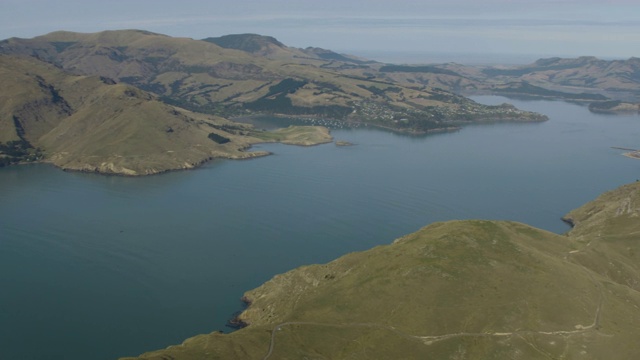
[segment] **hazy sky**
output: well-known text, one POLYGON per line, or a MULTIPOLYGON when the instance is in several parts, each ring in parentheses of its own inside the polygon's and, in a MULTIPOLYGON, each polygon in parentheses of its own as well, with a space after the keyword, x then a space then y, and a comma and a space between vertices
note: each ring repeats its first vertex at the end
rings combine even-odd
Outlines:
POLYGON ((640 0, 374 0, 207 0, 0 0, 0 38, 36 36, 57 30, 92 32, 111 29, 135 28, 171 35, 198 39, 211 36, 248 32, 274 36, 287 45, 299 47, 314 46, 358 54, 386 51, 400 52, 453 54, 470 53, 494 56, 501 54, 544 56, 569 56, 592 55, 603 57, 623 57, 640 56, 640 0))

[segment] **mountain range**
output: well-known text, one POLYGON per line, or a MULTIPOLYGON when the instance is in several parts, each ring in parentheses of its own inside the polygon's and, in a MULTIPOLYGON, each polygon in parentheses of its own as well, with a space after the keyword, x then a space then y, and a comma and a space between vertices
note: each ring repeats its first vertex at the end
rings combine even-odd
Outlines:
MULTIPOLYGON (((420 133, 455 130, 468 123, 504 121, 545 121, 546 116, 519 110, 509 105, 489 106, 478 104, 459 93, 477 93, 545 97, 592 102, 593 111, 634 111, 635 107, 622 101, 637 100, 637 88, 640 72, 637 59, 606 61, 588 57, 573 59, 542 59, 531 65, 516 67, 473 67, 456 64, 422 65, 390 65, 314 47, 302 49, 287 46, 272 37, 253 34, 237 34, 203 39, 177 38, 139 30, 119 30, 86 34, 61 31, 29 39, 11 38, 0 42, 0 54, 3 65, 0 80, 12 85, 0 93, 4 100, 0 115, 0 165, 28 161, 46 161, 67 169, 119 174, 140 175, 193 167, 214 157, 242 158, 264 154, 244 151, 253 144, 262 141, 281 141, 284 137, 265 133, 229 119, 260 114, 337 119, 348 126, 364 124, 397 131, 420 133)), ((324 134, 317 141, 303 140, 305 144, 330 141, 324 134)), ((319 130, 297 129, 315 137, 319 130)))
POLYGON ((444 89, 398 81, 382 76, 378 69, 381 64, 318 48, 297 49, 285 46, 274 38, 252 34, 232 35, 201 40, 178 38, 137 30, 122 30, 87 34, 60 31, 29 39, 12 38, 0 42, 0 54, 7 65, 2 74, 10 81, 23 76, 31 80, 23 85, 41 91, 21 90, 22 81, 15 82, 12 90, 6 89, 1 95, 14 105, 5 108, 1 115, 7 132, 0 149, 9 148, 7 141, 27 140, 20 145, 25 154, 13 160, 42 159, 67 169, 138 175, 192 167, 212 157, 245 157, 254 155, 241 152, 261 136, 245 138, 250 132, 243 125, 231 124, 228 119, 240 116, 267 114, 331 118, 354 124, 364 123, 397 131, 419 133, 453 130, 466 123, 494 121, 545 121, 545 116, 519 110, 510 105, 486 106, 444 89), (210 129, 199 121, 212 121, 219 127, 212 131, 229 140, 225 145, 198 140, 210 129), (102 114, 101 127, 70 126, 80 114, 102 114), (156 128, 157 132, 149 132, 149 144, 144 137, 112 130, 133 126, 139 130, 156 128), (20 109, 25 108, 56 118, 44 124, 20 109), (177 132, 166 132, 167 128, 177 129, 175 121, 182 122, 184 138, 176 143, 177 132), (83 83, 93 82, 86 91, 69 84, 90 78, 83 83), (101 102, 87 100, 93 90, 100 93, 101 102), (64 121, 68 129, 46 135, 64 121), (112 123, 117 108, 119 112, 117 118, 128 125, 112 123), (26 93, 38 97, 49 97, 48 101, 27 98, 26 93), (239 128, 230 132, 223 129, 221 124, 239 128), (154 109, 138 111, 147 106, 154 109), (82 109, 90 103, 92 109, 82 109), (91 129, 86 134, 79 129, 91 129), (40 85, 38 78, 47 80, 40 85))

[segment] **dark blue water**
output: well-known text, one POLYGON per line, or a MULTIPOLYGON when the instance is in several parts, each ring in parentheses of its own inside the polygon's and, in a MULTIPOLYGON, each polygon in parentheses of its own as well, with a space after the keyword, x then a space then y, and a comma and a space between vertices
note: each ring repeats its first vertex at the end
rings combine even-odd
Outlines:
MULTIPOLYGON (((140 178, 112 177, 66 172, 44 165, 11 167, 0 170, 0 355, 7 359, 114 359, 176 344, 193 335, 224 329, 226 320, 241 307, 239 297, 276 274, 304 264, 327 262, 348 252, 367 249, 390 241, 435 221, 478 218, 516 220, 559 233, 569 230, 559 217, 605 191, 640 178, 640 161, 621 156, 612 146, 640 148, 640 116, 591 115, 586 108, 562 102, 539 101, 535 102, 511 101, 518 107, 546 113, 552 120, 535 124, 501 124, 465 127, 461 132, 418 137, 406 136, 370 129, 334 130, 334 138, 358 144, 348 148, 329 144, 306 148, 281 145, 259 146, 276 154, 248 161, 217 161, 197 170, 140 178)), ((508 101, 498 97, 478 97, 479 102, 492 103, 508 101)))

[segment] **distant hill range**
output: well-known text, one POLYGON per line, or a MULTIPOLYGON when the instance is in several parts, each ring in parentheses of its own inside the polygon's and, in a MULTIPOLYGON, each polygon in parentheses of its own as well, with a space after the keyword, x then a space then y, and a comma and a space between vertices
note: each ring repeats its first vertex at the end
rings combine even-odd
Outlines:
MULTIPOLYGON (((594 57, 583 57, 566 59, 556 58, 538 59, 534 64, 519 66, 468 66, 451 63, 431 66, 448 72, 446 78, 430 76, 422 79, 420 83, 437 84, 451 90, 469 93, 483 92, 546 98, 552 98, 586 102, 616 100, 636 103, 640 102, 640 58, 631 58, 627 60, 601 60, 594 57)), ((410 66, 402 73, 393 77, 398 81, 412 81, 417 78, 413 72, 421 66, 410 66)))
MULTIPOLYGON (((1 95, 6 101, 0 122, 7 131, 0 135, 0 165, 23 161, 44 160, 71 169, 128 174, 149 174, 173 169, 190 168, 212 157, 237 157, 252 156, 241 151, 259 140, 261 136, 227 120, 234 117, 261 114, 332 118, 351 124, 365 124, 397 131, 420 133, 454 130, 468 123, 504 121, 545 121, 544 115, 519 110, 510 105, 484 106, 458 93, 487 93, 562 98, 578 101, 611 101, 609 94, 635 94, 637 60, 607 62, 593 58, 541 60, 530 66, 513 68, 481 68, 450 64, 410 66, 384 64, 319 48, 300 49, 286 46, 274 38, 255 34, 238 34, 199 40, 172 37, 139 30, 122 30, 87 34, 60 31, 29 39, 11 38, 0 42, 0 53, 7 66, 2 70, 3 82, 16 84, 18 90, 4 86, 1 95), (127 146, 114 146, 119 140, 106 147, 87 133, 77 133, 73 143, 86 143, 89 148, 71 144, 66 137, 81 127, 69 124, 69 132, 46 135, 61 123, 70 124, 82 114, 116 112, 100 108, 120 109, 120 120, 149 119, 145 122, 130 122, 142 133, 148 126, 175 130, 173 121, 180 117, 191 135, 182 138, 180 152, 167 144, 178 134, 169 132, 143 138, 116 132, 127 146), (196 141, 194 133, 209 134, 200 121, 214 121, 218 127, 211 131, 229 140, 223 144, 196 141), (75 81, 94 82, 83 94, 69 84, 75 81), (88 103, 85 99, 113 93, 109 101, 88 103), (112 89, 135 95, 136 101, 126 101, 112 89), (51 118, 44 127, 37 116, 51 118), (141 111, 146 105, 155 109, 141 111), (46 95, 49 101, 38 101, 46 95), (151 116, 155 111, 163 116, 151 116), (165 161, 170 153, 173 160, 165 161)), ((606 105, 593 107, 611 112, 634 107, 623 104, 615 107, 606 105)))
POLYGON ((640 94, 640 58, 631 58, 627 60, 601 60, 594 57, 579 57, 581 58, 569 59, 555 58, 541 59, 530 65, 511 68, 483 68, 483 73, 490 77, 504 77, 511 78, 516 77, 528 82, 540 84, 551 84, 564 87, 577 89, 605 91, 615 93, 615 92, 640 94))
POLYGON ((275 277, 256 289, 247 292, 244 299, 250 305, 238 318, 249 326, 230 334, 214 333, 195 336, 178 345, 141 355, 138 359, 280 359, 299 358, 352 359, 635 359, 640 357, 640 343, 636 340, 640 329, 640 220, 640 182, 609 192, 567 215, 565 220, 575 226, 567 235, 559 235, 518 223, 499 221, 455 221, 433 224, 384 246, 346 255, 327 264, 304 266, 275 277))
POLYGON ((442 130, 473 121, 535 121, 544 120, 543 116, 517 111, 512 108, 486 107, 449 91, 415 83, 395 81, 379 71, 380 64, 318 48, 301 49, 288 47, 271 37, 250 34, 232 35, 202 40, 178 38, 136 30, 125 30, 87 34, 57 32, 31 39, 10 39, 0 42, 0 53, 31 56, 55 65, 68 72, 80 75, 94 75, 106 77, 120 83, 126 83, 159 95, 163 101, 192 110, 226 116, 254 113, 270 113, 319 116, 363 122, 404 131, 423 132, 442 130))

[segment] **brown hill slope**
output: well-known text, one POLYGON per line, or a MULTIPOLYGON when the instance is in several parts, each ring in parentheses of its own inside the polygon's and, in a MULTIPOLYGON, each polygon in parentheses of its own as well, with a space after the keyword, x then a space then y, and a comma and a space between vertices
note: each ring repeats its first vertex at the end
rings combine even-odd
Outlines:
MULTIPOLYGON (((248 126, 234 123, 219 117, 207 116, 171 106, 159 101, 156 96, 128 85, 117 84, 108 79, 88 76, 71 76, 57 68, 30 57, 19 57, 0 56, 0 79, 6 89, 0 92, 0 142, 22 140, 42 149, 46 160, 65 169, 134 175, 152 174, 169 170, 191 168, 213 157, 242 158, 265 155, 261 152, 243 152, 247 147, 256 142, 285 140, 288 136, 277 134, 265 135, 248 126)), ((330 141, 327 129, 308 128, 307 134, 312 132, 322 134, 319 142, 330 141)))
POLYGON ((163 100, 189 109, 224 115, 245 114, 249 112, 322 116, 369 123, 399 130, 424 132, 444 129, 474 121, 545 121, 544 116, 509 108, 484 106, 445 90, 408 82, 400 83, 378 72, 379 65, 362 62, 330 52, 312 48, 304 50, 287 47, 273 39, 251 34, 237 35, 205 41, 171 37, 135 30, 85 34, 58 32, 30 39, 10 39, 0 42, 0 53, 30 55, 57 65, 68 71, 85 75, 100 75, 131 84, 162 96, 163 100), (229 48, 223 48, 211 42, 217 42, 229 48))
POLYGON ((640 344, 636 341, 640 328, 640 295, 637 284, 638 269, 636 255, 640 230, 640 182, 606 194, 570 214, 577 226, 565 237, 513 222, 485 221, 457 221, 434 224, 385 246, 347 255, 327 264, 307 266, 277 276, 260 287, 245 294, 251 305, 240 317, 250 326, 228 335, 216 333, 196 336, 180 345, 142 355, 139 359, 278 359, 301 358, 354 359, 630 359, 640 357, 640 344))

